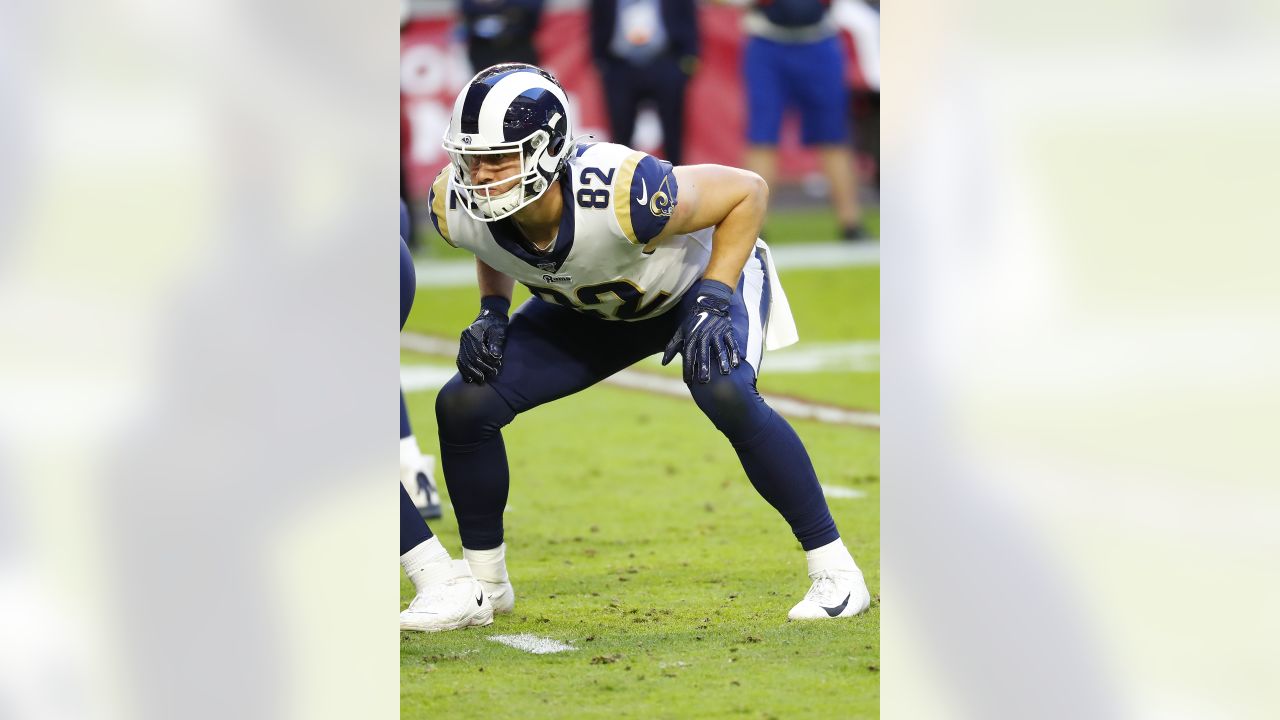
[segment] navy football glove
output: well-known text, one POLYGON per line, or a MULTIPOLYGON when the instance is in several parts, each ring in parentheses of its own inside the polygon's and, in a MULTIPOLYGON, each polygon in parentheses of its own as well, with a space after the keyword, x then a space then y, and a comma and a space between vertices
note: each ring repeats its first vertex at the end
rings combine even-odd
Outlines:
POLYGON ((717 363, 721 374, 726 375, 740 364, 740 354, 729 313, 729 309, 733 290, 723 283, 712 280, 703 280, 699 286, 692 291, 698 293, 691 314, 683 322, 666 347, 662 360, 662 365, 667 365, 679 351, 683 356, 683 374, 685 383, 692 383, 695 377, 699 383, 705 384, 710 381, 710 365, 713 360, 717 363))
POLYGON ((510 300, 497 296, 489 296, 481 299, 482 310, 474 322, 462 332, 457 360, 458 369, 465 382, 482 383, 495 377, 501 369, 508 323, 507 312, 510 306, 510 300))

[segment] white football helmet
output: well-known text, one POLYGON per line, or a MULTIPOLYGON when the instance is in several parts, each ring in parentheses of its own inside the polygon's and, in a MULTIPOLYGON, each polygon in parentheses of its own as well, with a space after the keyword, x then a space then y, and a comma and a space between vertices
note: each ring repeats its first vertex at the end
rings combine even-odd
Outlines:
POLYGON ((454 186, 461 196, 463 209, 476 220, 489 222, 507 217, 540 198, 564 169, 573 147, 569 106, 565 92, 553 76, 536 66, 520 63, 505 63, 490 67, 478 73, 459 94, 442 144, 454 165, 454 186), (471 177, 470 159, 478 155, 497 155, 519 152, 520 166, 517 174, 482 184, 476 184, 471 177), (520 181, 507 192, 491 196, 478 192, 506 184, 514 179, 520 181))

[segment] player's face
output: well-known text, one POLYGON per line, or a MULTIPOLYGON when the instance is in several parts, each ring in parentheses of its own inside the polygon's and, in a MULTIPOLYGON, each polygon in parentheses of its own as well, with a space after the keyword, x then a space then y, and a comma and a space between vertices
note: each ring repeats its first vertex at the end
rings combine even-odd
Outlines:
POLYGON ((487 155, 473 155, 469 157, 471 180, 475 185, 483 185, 506 178, 513 178, 510 182, 476 191, 486 196, 498 196, 512 189, 519 181, 518 175, 521 170, 520 156, 518 152, 487 155))

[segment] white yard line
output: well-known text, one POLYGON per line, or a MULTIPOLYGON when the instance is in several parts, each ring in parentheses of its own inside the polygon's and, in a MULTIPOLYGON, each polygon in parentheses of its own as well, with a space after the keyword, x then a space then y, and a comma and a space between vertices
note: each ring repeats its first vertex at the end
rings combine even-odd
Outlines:
MULTIPOLYGON (((792 397, 762 394, 766 401, 773 409, 789 417, 832 424, 879 428, 880 424, 879 414, 818 404, 792 397)), ((628 369, 624 370, 605 380, 609 384, 666 396, 685 398, 689 396, 689 391, 682 379, 628 369)))
MULTIPOLYGON (((780 270, 879 266, 880 261, 880 243, 848 244, 827 242, 786 245, 770 248, 775 263, 780 270)), ((414 264, 418 287, 451 287, 474 286, 476 281, 474 259, 445 260, 431 259, 414 264)))
POLYGON ((430 260, 415 262, 416 283, 418 287, 461 287, 475 284, 476 280, 474 260, 456 261, 430 260))
POLYGON ((401 348, 427 354, 440 355, 452 357, 457 355, 459 342, 457 337, 448 339, 401 331, 401 348))
MULTIPOLYGON (((880 347, 878 341, 823 342, 804 342, 784 349, 767 352, 763 365, 769 375, 820 372, 849 372, 870 373, 879 372, 880 347)), ((660 367, 660 356, 656 355, 644 361, 645 366, 653 368, 660 367)))
POLYGON ((857 499, 866 497, 866 493, 857 489, 841 487, 837 486, 821 485, 821 488, 825 497, 837 499, 857 499))
POLYGON ((880 346, 878 341, 851 341, 835 343, 823 343, 805 342, 767 354, 763 365, 769 374, 819 372, 823 371, 846 372, 880 372, 880 346))
POLYGON ((776 265, 780 270, 827 268, 879 266, 880 260, 880 246, 878 242, 851 244, 826 242, 824 243, 789 244, 769 248, 776 265))
POLYGON ((557 640, 525 633, 513 635, 490 635, 489 640, 501 643, 510 647, 537 655, 550 654, 569 651, 575 651, 577 648, 557 640))
POLYGON ((401 388, 406 392, 416 392, 430 390, 439 390, 456 372, 455 368, 451 367, 428 365, 402 365, 400 369, 401 388))
MULTIPOLYGON (((876 413, 820 404, 790 397, 765 394, 765 400, 777 411, 790 418, 809 420, 830 424, 874 428, 880 428, 880 415, 876 413)), ((665 396, 685 398, 690 393, 681 379, 627 368, 603 381, 608 384, 665 396)), ((422 366, 404 366, 401 370, 402 385, 407 392, 439 389, 453 374, 453 370, 449 368, 427 370, 422 366)), ((457 351, 457 341, 406 332, 401 334, 401 348, 434 355, 453 356, 457 351)), ((765 366, 771 370, 771 356, 766 355, 765 366)))

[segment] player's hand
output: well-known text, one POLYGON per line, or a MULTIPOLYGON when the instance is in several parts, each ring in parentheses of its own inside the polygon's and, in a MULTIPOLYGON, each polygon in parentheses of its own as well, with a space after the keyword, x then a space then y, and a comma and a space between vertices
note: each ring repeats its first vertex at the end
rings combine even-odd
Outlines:
POLYGON ((495 377, 501 369, 508 325, 507 311, 510 301, 499 297, 487 297, 482 300, 482 309, 475 321, 462 332, 457 360, 458 369, 465 382, 482 383, 495 377))
POLYGON ((667 365, 679 351, 683 356, 683 376, 686 383, 698 382, 704 384, 710 382, 710 364, 715 361, 722 375, 727 375, 740 364, 740 353, 729 312, 733 289, 723 283, 712 280, 704 280, 694 291, 697 295, 692 311, 666 346, 662 361, 662 365, 667 365))

